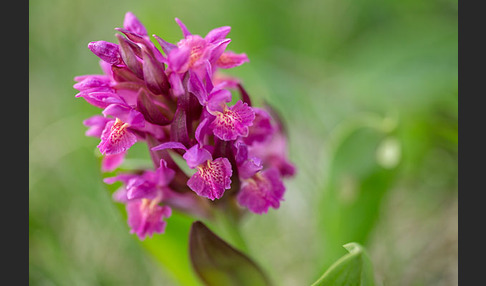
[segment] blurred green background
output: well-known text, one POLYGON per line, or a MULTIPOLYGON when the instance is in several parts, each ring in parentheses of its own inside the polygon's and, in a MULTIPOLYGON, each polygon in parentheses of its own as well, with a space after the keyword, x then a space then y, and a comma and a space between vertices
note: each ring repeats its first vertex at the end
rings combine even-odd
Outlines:
MULTIPOLYGON (((338 258, 347 253, 342 244, 355 241, 365 246, 371 257, 378 285, 457 285, 458 237, 457 213, 458 75, 458 3, 450 0, 418 1, 289 0, 205 1, 93 1, 30 0, 29 7, 29 278, 31 285, 198 285, 189 270, 186 246, 188 226, 194 219, 177 214, 169 219, 166 233, 140 243, 129 231, 121 206, 111 200, 110 190, 104 185, 96 152, 97 138, 85 137, 82 120, 101 111, 75 96, 73 76, 100 73, 98 58, 87 49, 87 42, 101 40, 116 42, 114 27, 122 27, 125 12, 132 11, 142 22, 149 32, 174 43, 183 37, 173 18, 179 17, 193 34, 204 35, 213 28, 225 25, 232 26, 230 50, 247 53, 251 62, 228 72, 242 79, 256 106, 269 102, 281 113, 289 131, 289 156, 299 169, 296 177, 286 181, 287 191, 281 207, 264 215, 248 215, 241 224, 249 255, 267 272, 276 285, 310 285, 338 258)), ((137 164, 149 158, 144 147, 136 145, 126 164, 137 164)))

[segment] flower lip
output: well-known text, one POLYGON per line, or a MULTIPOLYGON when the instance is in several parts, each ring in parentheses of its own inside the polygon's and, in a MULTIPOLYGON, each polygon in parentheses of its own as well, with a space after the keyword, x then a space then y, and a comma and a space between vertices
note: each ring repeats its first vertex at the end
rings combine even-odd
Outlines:
POLYGON ((270 139, 276 131, 275 127, 272 124, 271 120, 271 116, 265 110, 260 108, 254 107, 253 109, 255 113, 255 118, 251 127, 249 127, 249 132, 248 136, 243 138, 243 140, 249 147, 255 142, 263 142, 270 139))
POLYGON ((132 202, 128 202, 126 206, 128 217, 128 223, 131 229, 130 233, 135 233, 142 241, 147 236, 151 236, 155 233, 164 233, 167 223, 163 219, 171 216, 171 208, 167 206, 162 206, 158 205, 156 200, 143 199, 132 202))
POLYGON ((285 191, 285 187, 282 182, 279 171, 275 168, 271 168, 255 174, 251 179, 243 180, 241 189, 237 196, 237 200, 240 205, 246 207, 254 213, 259 214, 267 213, 269 208, 279 208, 280 205, 280 201, 283 201, 283 195, 285 191))
POLYGON ((107 123, 101 135, 101 141, 98 146, 100 152, 104 155, 109 155, 116 154, 124 152, 129 149, 132 145, 136 143, 137 139, 134 134, 127 130, 129 124, 123 122, 117 118, 116 120, 113 120, 107 123))
POLYGON ((234 140, 241 136, 242 137, 247 136, 249 131, 248 127, 252 125, 254 120, 255 116, 253 109, 246 104, 239 100, 235 105, 229 108, 225 106, 223 112, 216 112, 216 117, 209 127, 213 130, 214 135, 221 139, 221 140, 228 141, 234 140))
POLYGON ((188 180, 187 185, 200 196, 213 200, 218 199, 222 197, 226 189, 229 189, 231 185, 231 179, 232 172, 231 165, 228 159, 221 156, 213 161, 208 160, 205 164, 199 165, 197 168, 197 172, 188 180))

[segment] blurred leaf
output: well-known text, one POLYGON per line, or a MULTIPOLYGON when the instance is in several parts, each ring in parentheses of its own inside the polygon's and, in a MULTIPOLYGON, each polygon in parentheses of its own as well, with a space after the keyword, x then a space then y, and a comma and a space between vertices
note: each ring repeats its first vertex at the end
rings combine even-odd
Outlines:
POLYGON ((337 286, 342 285, 351 286, 358 285, 362 286, 366 285, 370 286, 374 285, 374 274, 372 265, 368 255, 365 250, 360 244, 352 242, 344 245, 344 247, 350 252, 338 260, 313 284, 310 286, 321 286, 330 285, 337 286))
POLYGON ((319 207, 322 211, 319 218, 319 230, 323 239, 323 246, 321 258, 322 267, 326 268, 342 254, 335 246, 351 241, 365 245, 379 217, 382 199, 395 181, 398 168, 400 164, 400 142, 392 135, 396 128, 396 120, 389 118, 383 118, 374 114, 364 114, 344 122, 334 135, 330 151, 332 157, 324 191, 319 203, 319 207), (392 164, 383 164, 383 155, 386 155, 392 164))
POLYGON ((270 283, 261 269, 248 257, 239 251, 235 249, 207 228, 203 223, 196 221, 191 228, 189 240, 189 250, 192 263, 195 270, 201 279, 208 285, 249 285, 253 286, 262 285, 269 285, 270 283))

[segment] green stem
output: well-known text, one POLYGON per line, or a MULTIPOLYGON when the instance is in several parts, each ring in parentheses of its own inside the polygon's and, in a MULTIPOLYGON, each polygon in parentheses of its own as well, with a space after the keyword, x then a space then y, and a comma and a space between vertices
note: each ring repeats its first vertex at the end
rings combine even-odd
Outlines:
POLYGON ((240 222, 235 214, 230 211, 232 210, 224 208, 226 209, 218 209, 215 213, 215 220, 216 226, 220 231, 222 236, 223 236, 236 248, 246 254, 248 254, 248 248, 245 240, 243 236, 241 231, 240 222))

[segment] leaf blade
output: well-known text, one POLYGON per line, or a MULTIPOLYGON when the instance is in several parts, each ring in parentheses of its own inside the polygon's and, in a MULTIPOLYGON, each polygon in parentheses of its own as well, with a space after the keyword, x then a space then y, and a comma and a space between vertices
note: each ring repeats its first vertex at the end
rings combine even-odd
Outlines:
POLYGON ((373 269, 370 259, 365 249, 359 243, 351 242, 342 246, 350 252, 339 259, 327 269, 323 275, 315 282, 310 286, 322 286, 333 285, 337 286, 341 285, 354 286, 371 286, 375 285, 373 269))
POLYGON ((206 285, 239 285, 243 286, 270 285, 268 278, 255 262, 241 252, 231 246, 215 234, 200 221, 195 221, 191 227, 189 238, 189 253, 193 268, 197 274, 206 285))

